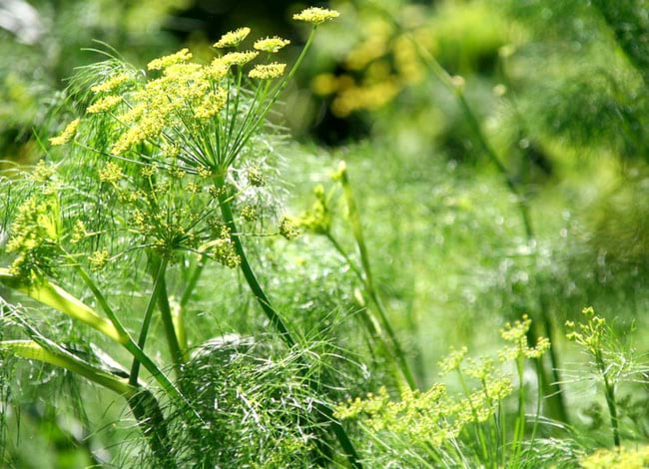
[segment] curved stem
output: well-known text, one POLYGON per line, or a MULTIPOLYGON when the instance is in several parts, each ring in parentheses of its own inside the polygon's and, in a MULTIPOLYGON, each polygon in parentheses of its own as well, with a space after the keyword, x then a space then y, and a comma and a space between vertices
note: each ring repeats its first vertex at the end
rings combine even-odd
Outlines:
MULTIPOLYGON (((231 198, 226 189, 225 178, 221 175, 214 178, 214 183, 217 190, 219 203, 224 220, 230 231, 230 236, 241 262, 240 267, 246 281, 262 309, 272 325, 280 335, 281 339, 290 349, 297 344, 296 340, 290 332, 286 324, 273 307, 263 288, 257 279, 249 263, 238 232, 234 216, 230 204, 231 198)), ((333 432, 344 451, 351 466, 355 468, 362 468, 358 455, 346 431, 339 420, 335 417, 332 409, 326 403, 319 403, 318 409, 328 422, 333 432)), ((310 387, 317 392, 317 383, 306 375, 310 387)), ((308 375, 308 364, 304 361, 304 374, 308 375)))
POLYGON ((92 279, 82 267, 77 264, 76 269, 85 283, 91 290, 97 301, 120 334, 125 337, 125 342, 123 345, 152 375, 170 396, 189 406, 195 416, 202 421, 200 416, 187 400, 160 368, 147 356, 137 344, 119 320, 105 298, 92 279))
POLYGON ((100 369, 96 368, 48 339, 41 337, 37 340, 17 340, 0 342, 0 350, 7 350, 19 357, 35 360, 55 366, 66 369, 120 395, 125 398, 137 422, 148 442, 156 458, 163 463, 165 468, 172 468, 176 467, 171 454, 171 447, 168 437, 166 422, 156 398, 148 389, 128 383, 126 379, 120 378, 100 369))
POLYGON ((273 327, 279 332, 281 338, 288 347, 292 348, 297 342, 290 332, 287 326, 281 317, 272 306, 270 301, 256 277, 249 263, 239 235, 232 210, 230 204, 230 197, 221 189, 225 187, 223 178, 221 178, 216 180, 216 185, 219 190, 219 195, 218 199, 222 214, 226 225, 230 231, 230 237, 235 247, 235 251, 240 259, 240 267, 245 279, 262 309, 273 327))

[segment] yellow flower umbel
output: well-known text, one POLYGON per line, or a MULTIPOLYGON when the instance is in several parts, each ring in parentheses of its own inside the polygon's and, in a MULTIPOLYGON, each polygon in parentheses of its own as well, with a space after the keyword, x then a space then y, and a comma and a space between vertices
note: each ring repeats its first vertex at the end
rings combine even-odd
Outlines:
POLYGON ((313 24, 315 26, 334 19, 339 17, 341 15, 338 11, 326 9, 315 7, 310 8, 306 9, 299 13, 294 15, 293 19, 297 21, 302 21, 313 24))
POLYGON ((257 65, 249 72, 248 76, 254 79, 267 80, 276 78, 282 76, 286 68, 286 64, 274 63, 264 65, 257 65))
POLYGON ((119 87, 127 82, 131 79, 130 75, 126 73, 120 73, 99 84, 92 87, 91 90, 93 93, 97 93, 108 92, 113 90, 119 87))
POLYGON ((279 37, 275 36, 276 37, 269 37, 257 40, 253 45, 254 49, 264 52, 273 53, 277 53, 281 49, 286 46, 290 44, 290 41, 283 39, 279 37))
POLYGON ((153 61, 149 62, 147 66, 148 70, 162 70, 172 65, 180 63, 185 63, 192 59, 192 55, 188 49, 184 48, 177 52, 177 53, 155 59, 153 61))
POLYGON ((103 168, 98 171, 99 179, 101 182, 105 182, 114 185, 121 180, 124 176, 122 169, 119 165, 111 161, 106 164, 103 168))
POLYGON ((525 314, 522 319, 514 322, 513 324, 507 323, 504 328, 500 331, 501 336, 504 340, 515 345, 506 347, 498 354, 502 361, 515 360, 518 358, 540 358, 550 347, 550 343, 548 339, 540 336, 535 347, 529 347, 527 341, 527 335, 532 323, 531 319, 525 314))
POLYGON ((221 57, 214 60, 213 65, 223 64, 227 67, 236 65, 241 66, 255 59, 260 53, 256 51, 247 51, 245 52, 232 52, 228 53, 221 57))
POLYGON ((88 257, 88 261, 90 264, 92 271, 97 271, 103 269, 108 263, 110 259, 110 255, 106 249, 101 250, 97 251, 92 254, 88 257))
POLYGON ((582 309, 582 315, 586 317, 587 322, 576 325, 573 321, 567 321, 566 326, 570 331, 566 336, 568 340, 572 341, 586 348, 591 354, 595 355, 601 353, 602 345, 606 332, 606 320, 596 315, 592 307, 582 309))
POLYGON ((104 112, 108 110, 112 109, 122 102, 122 97, 118 96, 110 95, 112 96, 107 96, 99 100, 92 105, 87 108, 87 113, 97 113, 104 112))
POLYGON ((69 142, 76 133, 77 130, 80 123, 80 119, 76 119, 70 122, 59 136, 48 139, 53 146, 63 145, 69 142))
MULTIPOLYGON (((106 130, 103 141, 107 143, 112 156, 121 156, 158 163, 161 168, 173 163, 189 174, 200 175, 200 168, 205 168, 222 178, 236 159, 245 152, 245 148, 264 124, 266 115, 302 61, 312 41, 309 39, 289 73, 285 64, 275 62, 259 64, 244 71, 244 66, 259 57, 261 52, 276 53, 291 42, 276 35, 257 39, 252 50, 223 51, 208 64, 194 62, 191 52, 185 48, 175 53, 151 60, 147 65, 150 74, 138 72, 128 64, 117 64, 110 60, 108 76, 103 73, 91 81, 96 98, 86 110, 85 120, 97 122, 87 126, 88 129, 106 130), (245 77, 265 82, 250 83, 245 77), (281 81, 276 87, 271 86, 273 79, 281 81), (250 94, 246 87, 254 88, 250 94)), ((245 27, 226 33, 213 46, 217 48, 238 47, 252 31, 245 27)), ((76 131, 77 121, 69 126, 61 136, 52 139, 53 144, 63 144, 70 140, 76 131)), ((316 22, 328 15, 321 9, 314 9, 311 14, 319 13, 316 22)))
POLYGON ((194 114, 200 119, 204 119, 212 117, 219 113, 219 112, 225 105, 227 101, 227 92, 220 88, 218 91, 208 94, 202 104, 197 107, 194 114))
POLYGON ((247 27, 243 27, 227 33, 222 36, 212 47, 219 48, 237 47, 249 34, 251 30, 247 27))

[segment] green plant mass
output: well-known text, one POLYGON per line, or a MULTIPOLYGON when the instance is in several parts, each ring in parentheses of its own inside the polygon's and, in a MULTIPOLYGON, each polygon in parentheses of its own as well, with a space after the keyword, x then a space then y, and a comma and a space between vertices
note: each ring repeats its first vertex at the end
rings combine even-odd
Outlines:
POLYGON ((290 2, 223 1, 173 0, 116 6, 103 0, 75 1, 54 7, 47 1, 12 0, 0 7, 0 177, 0 466, 11 468, 159 467, 164 468, 637 468, 648 467, 649 432, 647 335, 649 296, 647 79, 649 72, 647 1, 509 0, 338 0, 301 10, 290 2))

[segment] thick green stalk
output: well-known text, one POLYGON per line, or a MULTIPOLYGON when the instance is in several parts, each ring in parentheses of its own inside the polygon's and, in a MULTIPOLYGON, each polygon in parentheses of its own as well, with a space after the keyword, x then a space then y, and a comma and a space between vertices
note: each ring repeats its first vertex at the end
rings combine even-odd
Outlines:
MULTIPOLYGON (((166 281, 163 268, 163 273, 159 280, 159 292, 157 296, 158 307, 159 307, 166 338, 172 359, 173 366, 177 376, 180 376, 181 368, 184 361, 184 356, 179 343, 177 334, 167 292, 166 281)), ((150 259, 152 263, 154 272, 164 264, 165 270, 167 261, 161 257, 151 254, 150 259)))
POLYGON ((18 291, 43 304, 59 310, 73 319, 83 322, 113 340, 119 343, 125 343, 127 339, 113 324, 100 316, 92 309, 63 289, 57 285, 45 279, 40 279, 32 284, 26 284, 18 278, 11 274, 9 270, 4 268, 0 268, 0 283, 7 287, 18 291))
POLYGON ((128 398, 128 404, 151 448, 153 452, 156 463, 165 469, 173 469, 177 466, 174 460, 174 455, 173 446, 169 438, 167 428, 167 423, 157 401, 152 392, 145 388, 138 388, 138 392, 128 398))
POLYGON ((35 360, 53 365, 57 367, 66 369, 93 382, 124 396, 127 399, 137 393, 137 388, 129 384, 125 378, 117 377, 100 369, 96 368, 77 357, 73 354, 53 344, 51 347, 46 347, 33 340, 8 340, 0 342, 0 350, 6 350, 19 357, 27 359, 35 360))
MULTIPOLYGON (((230 205, 230 194, 227 193, 225 181, 223 176, 217 176, 214 181, 218 194, 219 203, 225 223, 230 231, 230 237, 235 247, 235 251, 240 258, 240 268, 249 287, 271 324, 278 333, 287 347, 292 348, 298 343, 290 332, 286 324, 273 307, 263 288, 257 279, 249 263, 237 229, 235 218, 230 205)), ((322 403, 317 406, 320 412, 330 424, 333 432, 342 447, 351 466, 355 468, 362 467, 357 453, 346 431, 340 422, 334 415, 333 411, 327 404, 322 403)), ((316 382, 306 377, 310 387, 317 391, 316 382)), ((303 363, 306 371, 307 363, 303 363)))
POLYGON ((187 304, 193 293, 206 264, 204 258, 202 257, 198 260, 198 264, 194 268, 186 285, 179 303, 181 308, 184 308, 187 304))
POLYGON ((115 392, 125 398, 152 450, 159 460, 164 459, 164 467, 168 468, 175 467, 175 463, 170 459, 171 447, 168 439, 166 423, 156 398, 148 389, 133 385, 124 378, 120 378, 95 367, 63 349, 54 343, 44 346, 33 340, 13 340, 0 342, 0 350, 6 350, 17 356, 50 364, 70 371, 110 390, 115 392))
POLYGON ((37 285, 29 286, 23 284, 9 274, 7 269, 0 269, 0 282, 9 287, 27 295, 44 305, 49 306, 73 318, 88 324, 125 347, 133 356, 137 358, 171 396, 186 401, 173 384, 157 366, 137 345, 112 310, 92 279, 79 265, 75 267, 86 284, 90 288, 98 302, 111 321, 107 322, 102 318, 91 308, 60 287, 51 283, 43 278, 37 285), (94 324, 101 324, 103 327, 95 327, 94 324))
POLYGON ((234 216, 230 205, 229 194, 224 193, 225 181, 221 178, 216 180, 215 184, 219 193, 219 203, 224 220, 230 231, 230 236, 235 248, 235 251, 240 259, 240 268, 246 281, 253 293, 256 299, 273 327, 279 332, 280 336, 286 345, 291 349, 297 343, 280 315, 274 310, 269 299, 257 279, 249 263, 238 232, 234 216))

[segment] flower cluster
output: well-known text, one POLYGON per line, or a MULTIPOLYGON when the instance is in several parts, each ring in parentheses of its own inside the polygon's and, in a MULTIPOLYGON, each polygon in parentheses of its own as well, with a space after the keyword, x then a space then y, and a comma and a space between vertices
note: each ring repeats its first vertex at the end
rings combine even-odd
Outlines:
POLYGON ((437 448, 449 440, 456 438, 462 428, 454 422, 455 403, 449 398, 446 387, 442 384, 435 384, 428 391, 423 392, 407 390, 402 392, 399 400, 392 400, 386 388, 380 388, 378 394, 368 394, 364 401, 358 398, 338 406, 335 415, 341 419, 363 418, 370 432, 397 435, 405 441, 430 443, 437 448))
POLYGON ((285 216, 280 222, 279 230, 279 234, 288 240, 292 240, 296 238, 300 235, 300 227, 299 220, 296 220, 291 217, 285 216))
POLYGON ((293 16, 294 20, 310 23, 316 26, 325 22, 338 18, 341 14, 337 11, 316 7, 311 7, 293 16))
POLYGON ((97 94, 106 92, 110 92, 116 89, 122 85, 130 81, 132 78, 130 74, 122 72, 95 86, 91 87, 91 91, 97 94))
POLYGON ((222 225, 220 227, 220 232, 218 238, 211 242, 205 247, 209 247, 208 251, 215 260, 226 267, 231 268, 235 268, 239 266, 241 262, 241 257, 237 254, 234 243, 231 238, 230 230, 226 226, 222 225))
POLYGON ((548 339, 543 337, 539 338, 537 344, 533 347, 528 346, 527 335, 532 323, 531 319, 525 314, 522 319, 514 322, 515 324, 507 323, 501 331, 501 336, 504 340, 513 344, 512 346, 504 348, 499 354, 502 361, 514 360, 518 358, 538 358, 544 354, 550 347, 550 343, 548 339))
POLYGON ((606 469, 615 467, 629 469, 640 469, 649 467, 649 446, 640 446, 636 448, 623 448, 607 449, 603 448, 598 450, 592 454, 580 460, 580 466, 585 469, 606 469))
POLYGON ((444 375, 456 370, 459 368, 468 352, 467 347, 463 347, 458 350, 453 350, 447 355, 437 364, 440 369, 440 374, 444 375))
POLYGON ((573 341, 580 345, 585 347, 591 354, 596 355, 602 349, 602 342, 605 338, 606 326, 606 320, 596 315, 592 307, 582 309, 582 313, 588 321, 584 324, 577 325, 572 321, 567 321, 566 326, 570 331, 566 336, 568 340, 573 341))
POLYGON ((257 65, 249 72, 248 76, 254 79, 267 80, 275 78, 282 76, 286 67, 286 64, 274 63, 264 65, 257 65))
POLYGON ((281 49, 290 44, 290 41, 283 39, 279 37, 275 36, 276 37, 269 37, 257 40, 253 45, 254 49, 264 52, 273 53, 277 53, 281 49))
POLYGON ((239 45, 250 34, 251 30, 247 27, 243 27, 225 34, 212 46, 218 48, 224 48, 235 47, 239 45))
POLYGON ((19 207, 17 215, 12 225, 12 235, 6 247, 6 251, 17 255, 10 267, 11 274, 19 277, 29 284, 42 276, 55 276, 55 262, 60 253, 59 245, 62 233, 59 201, 57 195, 53 193, 47 196, 45 200, 33 198, 28 199, 19 207))
POLYGON ((331 232, 332 222, 332 215, 328 198, 322 185, 319 185, 314 188, 314 193, 316 200, 309 211, 305 212, 299 219, 299 225, 308 231, 318 234, 323 234, 325 235, 331 232))
POLYGON ((55 146, 63 145, 67 143, 73 138, 76 133, 80 123, 80 119, 76 119, 69 123, 60 135, 56 137, 50 138, 50 143, 55 146))

